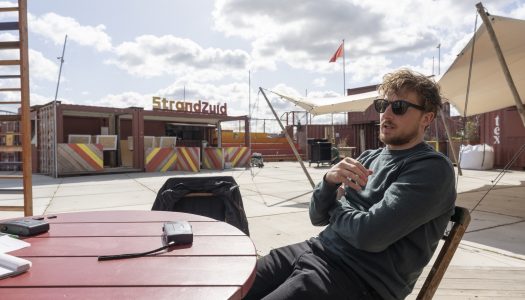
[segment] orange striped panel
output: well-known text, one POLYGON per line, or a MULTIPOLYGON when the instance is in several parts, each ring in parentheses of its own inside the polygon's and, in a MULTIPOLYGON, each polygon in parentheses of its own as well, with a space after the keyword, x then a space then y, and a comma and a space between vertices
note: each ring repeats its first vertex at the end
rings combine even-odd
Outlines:
POLYGON ((92 171, 99 171, 103 169, 103 153, 101 144, 58 144, 57 152, 58 170, 58 174, 92 171))
POLYGON ((175 149, 177 153, 178 157, 175 164, 175 170, 180 171, 184 171, 199 172, 200 168, 200 147, 177 147, 173 149, 175 149))
POLYGON ((223 149, 221 148, 204 148, 203 155, 203 160, 202 162, 203 168, 208 169, 216 169, 220 170, 224 169, 224 160, 223 149))
POLYGON ((232 167, 244 167, 248 166, 250 160, 251 152, 249 148, 247 147, 225 147, 225 161, 231 162, 232 167))
POLYGON ((147 148, 145 155, 145 168, 147 172, 163 172, 168 171, 175 170, 175 166, 178 155, 174 148, 168 147, 166 148, 147 148))

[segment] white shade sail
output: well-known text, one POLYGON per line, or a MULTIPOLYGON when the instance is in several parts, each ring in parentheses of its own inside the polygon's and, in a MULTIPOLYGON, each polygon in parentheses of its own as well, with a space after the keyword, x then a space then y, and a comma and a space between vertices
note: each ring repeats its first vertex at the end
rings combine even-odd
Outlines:
MULTIPOLYGON (((485 25, 483 23, 475 33, 475 43, 469 97, 467 108, 467 116, 496 110, 515 105, 511 91, 506 81, 495 50, 485 25)), ((520 20, 497 16, 489 16, 496 35, 512 77, 522 101, 525 97, 525 20, 520 20)), ((443 95, 463 115, 465 106, 469 68, 473 42, 472 38, 439 81, 443 95)))
POLYGON ((330 98, 306 98, 286 95, 279 92, 271 91, 275 94, 282 98, 291 102, 304 109, 308 112, 314 115, 347 112, 363 112, 369 107, 378 96, 377 90, 375 91, 353 95, 330 98))

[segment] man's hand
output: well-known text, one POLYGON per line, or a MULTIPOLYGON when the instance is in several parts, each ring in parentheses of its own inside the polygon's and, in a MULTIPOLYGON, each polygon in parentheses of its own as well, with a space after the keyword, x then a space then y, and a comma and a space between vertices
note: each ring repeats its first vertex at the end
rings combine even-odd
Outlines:
POLYGON ((365 186, 368 180, 368 176, 372 174, 372 170, 366 169, 361 163, 354 159, 347 157, 332 167, 325 175, 325 181, 331 184, 337 184, 342 183, 346 186, 350 187, 358 191, 362 190, 361 186, 365 186))

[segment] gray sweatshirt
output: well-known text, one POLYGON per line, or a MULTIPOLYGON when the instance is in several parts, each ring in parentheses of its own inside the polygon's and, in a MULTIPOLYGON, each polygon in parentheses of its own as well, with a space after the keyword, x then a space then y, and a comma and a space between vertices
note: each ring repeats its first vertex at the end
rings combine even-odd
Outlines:
POLYGON ((310 205, 310 218, 313 225, 322 226, 328 224, 327 228, 320 233, 319 238, 330 256, 341 263, 342 268, 350 268, 358 274, 385 299, 403 299, 411 292, 420 274, 431 258, 454 210, 456 196, 453 166, 448 159, 425 143, 421 143, 410 149, 400 150, 377 149, 364 152, 358 159, 364 167, 374 170, 362 192, 347 188, 345 195, 340 200, 336 200, 337 186, 329 184, 323 180, 314 191, 310 205))

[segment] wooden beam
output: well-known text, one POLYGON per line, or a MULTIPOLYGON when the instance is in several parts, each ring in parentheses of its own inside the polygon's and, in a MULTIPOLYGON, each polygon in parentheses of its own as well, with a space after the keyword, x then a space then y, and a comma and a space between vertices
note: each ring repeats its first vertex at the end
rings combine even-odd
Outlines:
POLYGON ((2 41, 4 42, 0 42, 0 49, 18 49, 20 45, 20 42, 18 41, 2 41))
POLYGON ((12 115, 0 115, 0 121, 20 121, 22 116, 14 114, 12 115))
POLYGON ((0 10, 0 12, 5 12, 18 11, 18 7, 1 7, 0 10))
POLYGON ((20 68, 21 80, 20 84, 21 88, 21 130, 23 134, 21 138, 24 151, 22 152, 23 170, 24 210, 24 216, 33 216, 32 181, 32 162, 31 127, 30 100, 29 73, 28 39, 27 16, 27 0, 19 0, 18 3, 19 11, 18 15, 19 27, 20 51, 20 68))
POLYGON ((0 175, 0 179, 23 179, 23 176, 21 175, 0 175))
POLYGON ((19 23, 17 22, 1 22, 0 25, 0 31, 13 30, 18 30, 19 28, 19 23))
POLYGON ((261 86, 260 88, 259 86, 260 91, 265 99, 271 110, 274 115, 274 116, 281 128, 284 133, 287 140, 292 149, 297 160, 300 164, 312 187, 313 189, 315 186, 315 184, 309 173, 304 165, 304 164, 292 140, 282 123, 270 102, 261 86))
POLYGON ((24 211, 24 206, 0 206, 0 210, 3 211, 24 211))
POLYGON ((0 60, 0 65, 18 65, 20 64, 20 60, 0 60))

